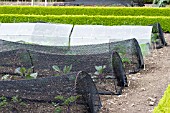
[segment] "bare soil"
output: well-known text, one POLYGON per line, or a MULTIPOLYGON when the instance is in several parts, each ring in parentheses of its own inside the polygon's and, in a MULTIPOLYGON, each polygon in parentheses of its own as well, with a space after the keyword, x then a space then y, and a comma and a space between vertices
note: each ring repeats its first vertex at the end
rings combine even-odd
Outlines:
MULTIPOLYGON (((149 55, 144 58, 145 62, 145 69, 136 74, 128 75, 127 76, 129 84, 129 87, 127 87, 123 90, 123 94, 119 96, 114 95, 110 96, 101 96, 102 105, 103 105, 102 109, 101 109, 100 113, 151 113, 162 97, 167 87, 170 82, 170 46, 166 46, 166 47, 159 49, 151 51, 149 55)), ((166 40, 169 45, 170 43, 170 34, 165 34, 166 40)))

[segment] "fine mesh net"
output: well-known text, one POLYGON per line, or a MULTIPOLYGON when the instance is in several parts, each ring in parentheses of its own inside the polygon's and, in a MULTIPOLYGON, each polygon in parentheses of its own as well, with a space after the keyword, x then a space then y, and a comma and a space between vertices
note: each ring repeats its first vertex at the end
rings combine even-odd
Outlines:
POLYGON ((153 48, 160 48, 167 45, 166 41, 165 40, 162 28, 160 24, 161 23, 154 23, 156 24, 152 24, 149 26, 153 26, 152 31, 152 35, 151 39, 152 43, 155 47, 153 48))
MULTIPOLYGON (((76 72, 82 70, 87 72, 93 74, 96 72, 95 66, 106 66, 104 73, 112 75, 112 78, 116 78, 114 76, 118 76, 113 73, 112 56, 112 51, 109 50, 109 44, 99 44, 95 45, 79 46, 71 46, 70 48, 66 47, 61 47, 57 46, 51 47, 53 46, 45 46, 26 44, 22 44, 14 42, 5 41, 1 40, 0 42, 1 46, 0 45, 2 53, 3 52, 12 50, 13 51, 26 51, 27 53, 27 57, 30 61, 30 66, 34 67, 34 72, 38 72, 38 76, 43 77, 44 75, 48 76, 55 75, 56 71, 51 67, 55 65, 56 65, 62 69, 66 66, 68 66, 72 65, 72 70, 70 71, 76 72), (15 50, 12 49, 16 48, 15 49, 15 50)), ((16 68, 21 66, 15 66, 12 71, 16 68)), ((122 59, 118 59, 116 60, 120 60, 122 59)), ((1 56, 4 57, 6 56, 1 56)), ((116 64, 119 65, 121 64, 116 64)))
MULTIPOLYGON (((59 101, 55 99, 55 96, 63 95, 66 99, 67 98, 71 96, 78 96, 80 97, 76 100, 76 104, 83 106, 84 107, 81 107, 85 113, 87 112, 92 113, 97 113, 101 105, 100 99, 95 85, 94 84, 91 78, 87 73, 83 72, 78 72, 80 73, 72 73, 65 75, 58 76, 56 77, 52 77, 40 78, 29 80, 22 80, 4 81, 0 81, 0 96, 12 97, 17 95, 18 96, 23 99, 26 99, 34 101, 48 101, 46 102, 53 101, 57 102, 59 101)), ((80 111, 72 111, 75 112, 79 112, 81 113, 80 111)))
POLYGON ((109 43, 110 38, 113 41, 120 41, 129 39, 136 38, 139 44, 144 44, 149 43, 149 44, 151 43, 150 36, 151 38, 152 26, 110 26, 92 25, 75 25, 72 33, 70 39, 70 44, 71 46, 82 45, 100 44, 105 43, 109 43))
POLYGON ((0 73, 3 74, 15 74, 14 72, 16 68, 20 67, 24 67, 29 68, 33 66, 32 63, 32 61, 31 61, 29 53, 28 54, 27 50, 25 50, 19 49, 21 50, 16 50, 6 51, 0 52, 0 73))
POLYGON ((134 73, 140 71, 138 70, 143 69, 144 65, 144 62, 140 47, 139 46, 139 45, 136 39, 128 39, 130 40, 126 40, 117 42, 111 42, 110 45, 110 51, 117 51, 120 56, 123 63, 123 65, 125 69, 126 74, 134 73))
POLYGON ((68 46, 69 42, 69 38, 71 31, 73 27, 73 25, 65 24, 59 24, 41 23, 1 23, 0 28, 0 39, 15 42, 22 42, 32 44, 44 45, 53 46, 68 46))

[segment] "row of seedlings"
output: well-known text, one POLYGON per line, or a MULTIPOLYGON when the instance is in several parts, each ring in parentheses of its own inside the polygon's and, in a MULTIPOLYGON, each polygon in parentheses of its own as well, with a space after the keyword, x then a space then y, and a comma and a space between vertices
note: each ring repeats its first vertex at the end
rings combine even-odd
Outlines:
MULTIPOLYGON (((48 71, 43 68, 39 68, 41 69, 34 68, 34 64, 33 57, 28 50, 22 49, 18 49, 14 50, 2 51, 0 53, 1 60, 0 58, 0 66, 1 66, 0 70, 1 76, 0 87, 1 107, 2 107, 1 111, 4 112, 40 112, 36 111, 38 106, 46 108, 45 112, 49 113, 53 112, 60 113, 60 112, 65 113, 83 113, 87 112, 92 113, 97 113, 101 106, 101 104, 97 89, 89 74, 83 71, 79 72, 75 72, 66 74, 62 73, 62 76, 49 76, 55 73, 48 73, 48 75, 42 72, 48 71), (43 78, 39 76, 39 73, 42 74, 43 78), (22 98, 22 103, 21 101, 22 98)), ((40 66, 46 65, 45 63, 40 66)))

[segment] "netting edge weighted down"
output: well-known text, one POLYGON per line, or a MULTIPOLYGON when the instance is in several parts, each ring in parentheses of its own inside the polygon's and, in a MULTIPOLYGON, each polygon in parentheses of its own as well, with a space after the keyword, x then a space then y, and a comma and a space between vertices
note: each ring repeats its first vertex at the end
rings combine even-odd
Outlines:
MULTIPOLYGON (((17 81, 16 79, 15 81, 0 81, 1 86, 1 89, 0 92, 2 93, 0 94, 1 96, 7 96, 8 97, 16 96, 18 94, 19 97, 27 100, 28 99, 29 100, 31 99, 32 101, 37 100, 37 101, 46 101, 49 102, 49 101, 53 101, 54 98, 51 98, 52 95, 54 96, 54 92, 56 92, 59 91, 60 93, 57 94, 60 94, 61 93, 62 94, 63 93, 63 94, 68 96, 67 94, 74 94, 74 91, 76 87, 76 90, 78 90, 80 88, 82 90, 78 91, 78 92, 76 91, 78 95, 78 94, 83 96, 84 95, 85 95, 84 98, 86 102, 85 102, 88 107, 88 109, 89 109, 90 113, 97 113, 101 107, 102 105, 101 104, 100 98, 98 94, 95 84, 93 82, 91 78, 90 75, 87 74, 86 72, 82 72, 81 70, 79 73, 72 73, 67 75, 62 75, 58 77, 38 78, 38 79, 32 79, 32 80, 19 80, 17 81), (71 86, 73 87, 73 89, 71 90, 71 92, 64 93, 64 92, 60 92, 60 91, 67 90, 67 86, 65 86, 66 87, 66 89, 63 89, 61 88, 58 90, 56 89, 57 91, 52 91, 52 92, 50 92, 51 90, 48 92, 49 93, 44 95, 44 96, 43 95, 39 95, 39 97, 33 97, 32 99, 30 95, 31 95, 31 92, 28 92, 32 90, 35 91, 35 92, 32 92, 33 94, 37 94, 35 92, 39 93, 37 92, 38 90, 36 90, 36 86, 37 86, 37 89, 38 87, 41 87, 42 84, 44 86, 43 89, 39 89, 40 92, 42 90, 43 91, 45 86, 46 87, 45 89, 47 89, 48 86, 50 86, 50 83, 51 85, 54 85, 54 86, 58 84, 55 83, 55 80, 57 80, 57 79, 62 80, 63 82, 65 82, 64 80, 67 80, 67 76, 69 79, 73 79, 71 77, 73 77, 73 76, 71 76, 71 74, 76 74, 74 77, 76 76, 75 82, 74 80, 72 82, 73 85, 77 85, 77 86, 74 88, 75 87, 69 84, 68 84, 69 86, 68 87, 71 87, 71 86), (26 88, 32 88, 32 89, 28 90, 25 89, 24 84, 25 84, 26 88), (84 80, 88 79, 88 83, 84 84, 85 82, 84 80), (81 86, 78 86, 78 85, 84 84, 82 87, 81 86), (86 87, 86 85, 91 85, 91 86, 88 86, 86 87), (32 84, 29 83, 32 82, 32 84), (38 83, 39 85, 36 85, 38 83), (30 87, 27 87, 27 86, 30 86, 30 87), (45 97, 48 97, 45 99, 45 97), (49 98, 50 100, 47 100, 49 98), (50 81, 48 82, 48 80, 50 81), (53 84, 54 82, 55 84, 53 84), (93 93, 92 91, 94 91, 93 93), (26 95, 25 93, 27 93, 26 95), (7 95, 5 95, 6 93, 7 95), (48 94, 50 94, 49 96, 48 94), (89 101, 90 98, 90 101, 89 101)), ((45 92, 41 92, 41 93, 45 93, 45 92)), ((67 82, 66 82, 66 85, 67 85, 67 82)), ((54 87, 52 89, 54 89, 54 87)), ((34 96, 34 95, 32 95, 32 96, 34 96)))

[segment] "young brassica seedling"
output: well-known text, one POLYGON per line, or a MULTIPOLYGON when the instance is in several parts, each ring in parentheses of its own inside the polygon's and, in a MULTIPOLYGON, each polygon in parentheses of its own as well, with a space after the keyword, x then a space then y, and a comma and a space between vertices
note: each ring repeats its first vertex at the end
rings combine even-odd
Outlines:
POLYGON ((27 69, 24 67, 19 67, 15 69, 15 73, 17 73, 21 75, 21 76, 26 78, 27 79, 36 79, 38 75, 38 73, 33 73, 33 68, 35 67, 32 67, 28 69, 27 69))
POLYGON ((60 76, 61 75, 70 73, 72 68, 72 65, 68 66, 64 66, 63 70, 62 70, 56 65, 52 66, 52 68, 58 73, 54 75, 56 76, 60 76))
POLYGON ((93 74, 95 75, 101 80, 103 80, 106 74, 104 72, 105 68, 106 70, 106 65, 102 66, 95 66, 96 72, 93 74))

